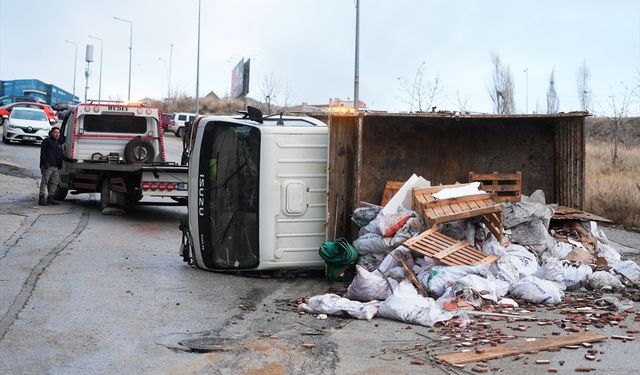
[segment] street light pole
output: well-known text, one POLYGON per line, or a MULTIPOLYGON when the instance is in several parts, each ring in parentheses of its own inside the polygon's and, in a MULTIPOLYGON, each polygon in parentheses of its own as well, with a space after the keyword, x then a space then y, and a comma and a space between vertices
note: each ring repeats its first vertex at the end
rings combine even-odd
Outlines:
POLYGON ((525 113, 528 113, 528 92, 529 88, 528 77, 528 67, 524 69, 524 71, 526 74, 526 106, 525 113))
POLYGON ((170 47, 170 51, 169 68, 168 87, 168 97, 170 100, 171 96, 171 78, 172 62, 173 44, 171 44, 170 47))
POLYGON ((132 28, 133 22, 129 20, 117 17, 114 16, 114 19, 124 22, 129 23, 130 27, 130 34, 129 51, 130 49, 129 58, 129 67, 128 86, 128 95, 127 100, 130 101, 131 85, 131 78, 132 56, 132 28))
POLYGON ((167 71, 168 80, 167 85, 168 83, 168 92, 167 99, 169 98, 170 88, 170 74, 168 70, 167 69, 166 61, 164 58, 160 57, 159 56, 158 61, 162 61, 163 64, 165 68, 166 73, 167 71))
POLYGON ((101 45, 99 46, 101 47, 100 52, 100 59, 99 78, 99 87, 98 102, 100 102, 101 98, 101 84, 102 76, 103 56, 103 39, 94 36, 88 35, 88 37, 96 40, 100 41, 101 45))
POLYGON ((77 44, 78 43, 67 40, 64 41, 70 44, 73 44, 75 48, 74 59, 74 64, 73 83, 73 90, 72 94, 74 97, 75 99, 76 82, 77 62, 77 44))
POLYGON ((355 44, 355 61, 354 84, 354 110, 357 111, 359 110, 359 12, 360 6, 359 8, 360 1, 356 0, 356 21, 355 44))
POLYGON ((197 61, 196 84, 196 97, 195 114, 198 115, 199 113, 199 79, 200 57, 200 31, 201 9, 201 0, 198 0, 198 22, 197 45, 197 61))

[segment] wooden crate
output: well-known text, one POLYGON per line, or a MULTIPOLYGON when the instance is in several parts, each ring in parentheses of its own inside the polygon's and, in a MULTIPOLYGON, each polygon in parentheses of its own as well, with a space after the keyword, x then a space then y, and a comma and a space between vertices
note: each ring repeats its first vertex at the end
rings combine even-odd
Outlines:
POLYGON ((503 228, 502 205, 494 203, 493 194, 479 194, 439 200, 432 195, 446 188, 460 187, 464 185, 445 185, 441 186, 424 188, 417 188, 413 189, 414 209, 418 212, 422 214, 428 226, 459 220, 467 219, 480 216, 483 220, 484 224, 497 240, 501 242, 503 238, 503 228))
POLYGON ((390 181, 390 180, 386 182, 386 183, 381 202, 381 206, 385 206, 394 195, 401 189, 405 182, 401 181, 390 181))
POLYGON ((476 181, 481 183, 481 188, 486 191, 495 194, 494 200, 497 202, 520 202, 521 198, 522 180, 522 174, 520 170, 514 173, 500 173, 496 171, 489 173, 480 173, 472 171, 469 174, 469 182, 474 182, 476 181))
POLYGON ((465 241, 457 241, 439 232, 435 226, 430 229, 406 241, 403 245, 412 250, 446 265, 452 266, 457 265, 468 265, 489 264, 495 261, 498 257, 494 255, 488 255, 474 248, 465 241))

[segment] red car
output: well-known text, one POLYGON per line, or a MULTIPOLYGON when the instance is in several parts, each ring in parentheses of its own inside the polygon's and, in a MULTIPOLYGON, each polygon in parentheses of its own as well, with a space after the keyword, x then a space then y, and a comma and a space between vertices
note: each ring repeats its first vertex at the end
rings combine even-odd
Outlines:
POLYGON ((47 117, 51 123, 55 123, 57 121, 56 112, 48 105, 39 103, 25 102, 16 102, 0 107, 0 122, 1 124, 4 115, 9 116, 11 111, 14 107, 24 107, 29 108, 40 109, 44 111, 47 117))
POLYGON ((167 131, 167 127, 170 126, 173 121, 172 119, 172 115, 168 113, 164 113, 160 112, 160 125, 165 132, 167 131))

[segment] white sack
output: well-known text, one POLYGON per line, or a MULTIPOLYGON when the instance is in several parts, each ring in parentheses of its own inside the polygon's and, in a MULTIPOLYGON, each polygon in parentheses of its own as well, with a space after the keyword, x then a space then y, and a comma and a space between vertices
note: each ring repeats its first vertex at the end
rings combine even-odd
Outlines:
POLYGON ((620 253, 611 246, 605 243, 598 240, 598 249, 597 255, 605 258, 609 266, 612 267, 622 259, 620 253))
POLYGON ((550 251, 553 257, 554 257, 561 260, 565 258, 573 251, 573 247, 570 243, 564 242, 557 242, 554 247, 551 248, 550 251))
POLYGON ((615 271, 621 274, 634 283, 640 284, 640 267, 634 262, 630 260, 625 260, 627 261, 622 261, 615 263, 612 267, 615 271))
POLYGON ((349 286, 344 297, 351 300, 363 301, 366 302, 374 300, 384 300, 391 294, 394 287, 397 286, 397 281, 389 278, 385 279, 378 271, 370 272, 358 265, 356 265, 357 273, 352 282, 349 286))
POLYGON ((568 261, 561 261, 560 264, 562 265, 563 277, 563 282, 567 289, 574 289, 586 284, 588 278, 593 272, 590 266, 582 264, 575 264, 568 261))
POLYGON ((495 240, 487 241, 483 244, 482 251, 487 254, 500 256, 504 255, 506 251, 504 247, 496 240, 494 239, 495 240))
POLYGON ((539 267, 537 257, 522 246, 514 244, 512 244, 505 248, 505 253, 496 261, 490 266, 491 272, 499 279, 505 281, 511 285, 519 280, 523 277, 531 275, 538 270, 539 267))
POLYGON ((358 319, 362 319, 371 320, 377 313, 380 305, 380 301, 373 301, 365 303, 350 300, 339 296, 335 294, 325 294, 311 297, 308 303, 303 303, 299 305, 298 310, 313 313, 322 313, 330 315, 335 315, 342 316, 346 314, 358 319))
POLYGON ((558 283, 563 283, 564 277, 563 268, 558 259, 553 257, 545 259, 544 263, 533 275, 540 278, 558 283))
POLYGON ((358 239, 353 242, 354 247, 355 247, 360 255, 371 253, 388 252, 390 248, 391 239, 382 237, 382 235, 375 233, 368 233, 361 235, 358 239))
POLYGON ((564 295, 564 285, 559 284, 551 281, 541 279, 534 276, 527 276, 511 286, 510 291, 511 295, 533 303, 544 304, 551 304, 560 303, 564 295))
POLYGON ((426 187, 430 187, 431 185, 429 181, 420 176, 413 174, 404 184, 400 190, 392 197, 382 210, 382 214, 386 215, 396 213, 402 207, 409 209, 413 209, 413 196, 412 192, 413 188, 426 187))
POLYGON ((452 287, 457 280, 469 274, 475 274, 485 276, 488 274, 488 266, 484 265, 480 266, 446 266, 440 265, 432 267, 432 269, 420 273, 417 278, 420 282, 429 292, 434 297, 440 297, 448 287, 452 287))
POLYGON ((508 292, 509 288, 509 284, 504 281, 495 279, 492 275, 488 275, 488 279, 474 274, 470 274, 461 278, 455 282, 453 289, 454 292, 469 290, 473 290, 477 292, 485 299, 489 299, 496 302, 508 292))
POLYGON ((388 297, 380 306, 378 315, 387 318, 430 327, 439 322, 451 319, 455 314, 442 310, 435 302, 432 298, 424 297, 420 296, 414 287, 408 281, 404 281, 396 287, 392 296, 388 297))
POLYGON ((396 267, 401 266, 399 262, 394 258, 394 256, 399 258, 403 257, 408 260, 406 262, 409 267, 413 267, 413 262, 411 262, 410 258, 408 259, 404 256, 410 254, 411 250, 403 246, 399 246, 399 247, 389 253, 380 264, 378 268, 382 273, 386 275, 392 268, 396 267))
POLYGON ((622 289, 625 287, 616 276, 607 271, 597 271, 588 276, 587 285, 593 289, 599 290, 604 289, 612 289, 617 290, 622 289))

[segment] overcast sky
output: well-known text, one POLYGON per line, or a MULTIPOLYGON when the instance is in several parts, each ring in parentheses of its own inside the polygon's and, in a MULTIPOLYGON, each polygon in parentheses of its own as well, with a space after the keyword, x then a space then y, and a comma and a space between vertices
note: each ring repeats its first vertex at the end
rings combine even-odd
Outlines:
MULTIPOLYGON (((494 51, 511 70, 514 78, 516 111, 546 111, 546 94, 550 72, 554 69, 561 112, 579 109, 576 81, 577 70, 584 60, 591 70, 591 88, 596 112, 604 110, 609 95, 619 95, 640 81, 640 0, 484 1, 440 0, 361 0, 360 97, 370 108, 397 111, 408 111, 406 82, 412 83, 423 61, 427 80, 438 74, 443 91, 436 103, 439 109, 458 109, 456 97, 466 100, 472 111, 491 112, 492 106, 487 91, 491 75, 490 53, 494 51)), ((102 97, 127 99, 129 25, 112 18, 116 16, 133 21, 132 99, 166 96, 168 85, 168 67, 171 43, 173 47, 171 90, 195 95, 198 0, 142 0, 82 1, 60 0, 0 0, 0 80, 36 78, 73 91, 74 46, 64 40, 78 42, 77 96, 84 96, 84 48, 87 43, 96 44, 88 97, 97 98, 100 43, 87 37, 91 34, 104 39, 102 97)), ((330 98, 353 98, 355 0, 202 0, 201 27, 200 91, 202 96, 212 90, 221 97, 230 92, 232 67, 243 57, 251 59, 251 82, 249 96, 259 98, 261 84, 265 76, 273 74, 283 88, 288 85, 294 103, 327 103, 330 98)), ((640 101, 632 106, 640 114, 640 101)))

